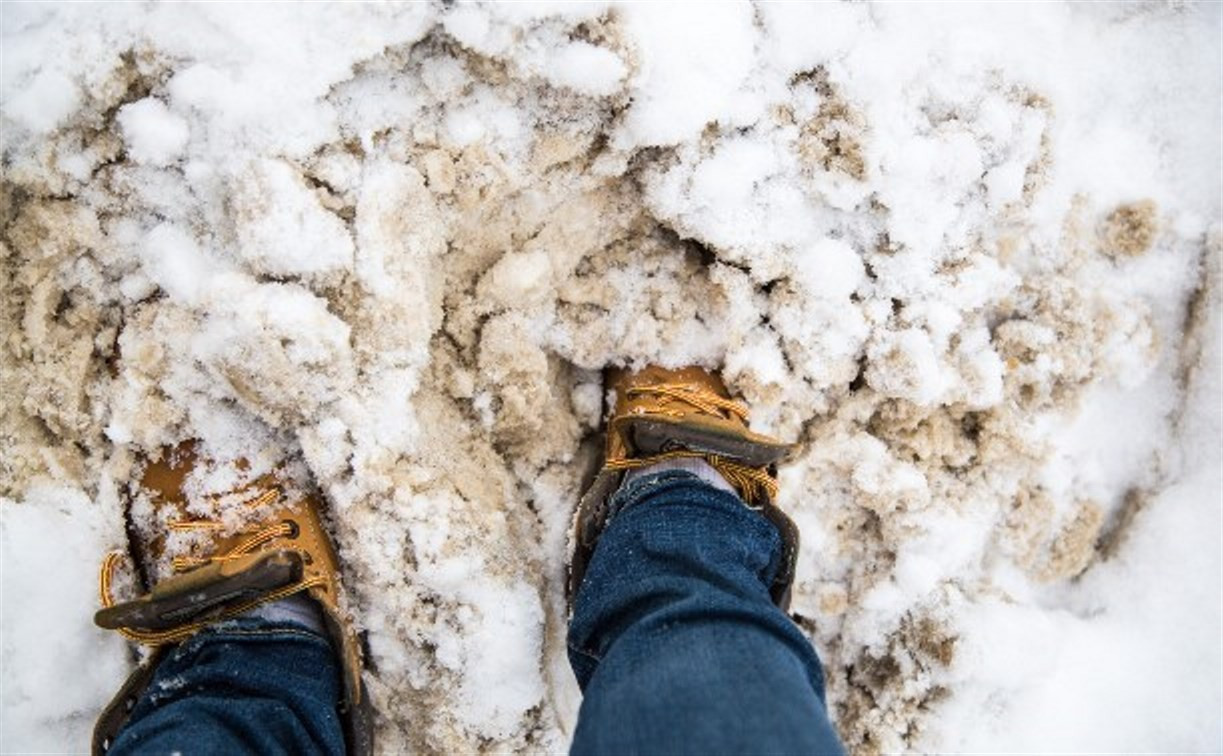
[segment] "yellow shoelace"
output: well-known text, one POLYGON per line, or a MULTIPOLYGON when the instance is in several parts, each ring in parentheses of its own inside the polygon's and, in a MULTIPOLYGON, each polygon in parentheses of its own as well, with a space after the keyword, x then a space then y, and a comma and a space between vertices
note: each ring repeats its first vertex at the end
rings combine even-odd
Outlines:
MULTIPOLYGON (((684 458, 702 458, 728 481, 749 505, 757 505, 765 494, 771 501, 778 495, 778 484, 766 469, 748 466, 714 454, 688 450, 673 450, 650 456, 635 458, 618 457, 606 459, 605 468, 612 470, 626 470, 644 467, 669 460, 684 458)), ((645 394, 663 396, 683 402, 707 414, 724 419, 736 418, 746 421, 749 410, 740 403, 716 394, 709 390, 684 384, 665 384, 631 387, 626 392, 629 397, 645 394)), ((683 412, 669 412, 664 410, 665 415, 682 416, 683 412)))
POLYGON ((710 415, 726 419, 733 416, 746 422, 748 415, 748 408, 739 402, 721 396, 707 389, 686 384, 674 384, 664 383, 645 386, 630 387, 626 392, 629 397, 645 394, 650 394, 672 398, 690 405, 710 415))
MULTIPOLYGON (((325 578, 321 576, 303 580, 227 610, 219 616, 163 631, 146 631, 119 627, 118 632, 129 640, 150 645, 157 645, 180 642, 210 624, 234 617, 263 604, 272 602, 325 583, 325 578)), ((246 556, 278 538, 289 536, 295 532, 295 526, 287 522, 280 522, 259 530, 226 554, 209 557, 174 557, 170 563, 174 572, 181 573, 215 562, 226 561, 246 556)), ((99 596, 104 609, 116 605, 112 593, 114 577, 120 562, 128 556, 125 551, 112 551, 105 557, 100 570, 99 583, 99 596)), ((170 530, 179 532, 198 530, 220 530, 225 527, 217 520, 201 519, 176 521, 168 524, 170 530)), ((276 502, 280 495, 279 488, 272 488, 243 503, 252 508, 276 502)))

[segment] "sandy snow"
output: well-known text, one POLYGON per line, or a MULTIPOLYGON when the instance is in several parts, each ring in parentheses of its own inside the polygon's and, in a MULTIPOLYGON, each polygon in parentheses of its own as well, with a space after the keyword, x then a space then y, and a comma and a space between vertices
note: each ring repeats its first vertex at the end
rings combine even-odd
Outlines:
MULTIPOLYGON (((653 362, 716 366, 752 405, 757 428, 801 443, 802 455, 783 470, 783 502, 805 535, 793 610, 825 659, 833 718, 854 752, 921 750, 1215 751, 1221 749, 1221 415, 1220 6, 1213 4, 547 4, 521 5, 3 4, 3 127, 0 478, 3 555, 1 750, 83 750, 92 719, 133 661, 123 642, 90 626, 97 561, 123 541, 122 497, 143 453, 194 436, 218 459, 302 459, 327 496, 352 610, 369 639, 380 742, 385 752, 560 751, 567 744, 579 698, 564 658, 562 593, 567 519, 595 450, 604 365, 653 362)), ((218 472, 199 485, 232 485, 218 472)))

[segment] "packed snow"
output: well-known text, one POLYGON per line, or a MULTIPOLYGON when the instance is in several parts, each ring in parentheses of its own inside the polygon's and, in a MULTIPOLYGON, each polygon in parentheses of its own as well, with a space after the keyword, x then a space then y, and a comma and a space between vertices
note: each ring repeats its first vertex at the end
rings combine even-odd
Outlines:
POLYGON ((3 545, 0 751, 83 751, 95 716, 138 658, 118 637, 92 627, 98 562, 124 543, 124 496, 148 455, 190 437, 220 463, 197 483, 218 490, 234 484, 227 460, 250 459, 256 471, 297 459, 325 494, 351 610, 367 641, 381 752, 562 751, 581 700, 565 660, 563 586, 570 514, 598 447, 604 366, 653 363, 716 367, 753 409, 753 426, 801 446, 781 472, 782 502, 804 534, 792 612, 825 661, 831 715, 851 751, 1221 751, 1223 544, 1221 6, 1189 3, 945 4, 636 3, 374 4, 8 4, 1 6, 3 347, 0 351, 0 541, 3 545))

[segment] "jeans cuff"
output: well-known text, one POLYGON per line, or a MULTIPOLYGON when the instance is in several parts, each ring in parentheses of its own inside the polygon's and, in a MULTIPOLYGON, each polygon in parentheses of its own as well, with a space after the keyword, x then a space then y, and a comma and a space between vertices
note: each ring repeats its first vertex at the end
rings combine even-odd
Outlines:
POLYGON ((316 642, 330 646, 330 639, 325 635, 297 622, 281 620, 274 621, 258 616, 243 615, 235 618, 219 621, 209 625, 185 640, 175 649, 174 653, 193 653, 204 645, 215 642, 232 642, 255 638, 263 640, 298 640, 316 642))
POLYGON ((723 497, 742 506, 747 506, 737 496, 714 486, 691 472, 671 469, 626 481, 611 497, 608 504, 608 522, 620 512, 643 501, 660 490, 673 484, 683 484, 696 486, 705 489, 712 495, 723 497))

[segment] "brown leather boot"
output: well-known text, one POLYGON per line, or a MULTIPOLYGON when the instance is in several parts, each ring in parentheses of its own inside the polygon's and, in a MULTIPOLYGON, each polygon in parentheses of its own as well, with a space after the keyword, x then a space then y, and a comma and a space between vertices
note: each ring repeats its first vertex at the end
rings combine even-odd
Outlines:
POLYGON ((615 392, 615 402, 607 427, 604 465, 582 497, 575 515, 567 595, 570 608, 607 521, 607 502, 621 484, 626 471, 681 457, 702 457, 734 487, 748 506, 759 511, 776 526, 783 540, 783 566, 769 590, 774 602, 784 610, 788 608, 799 536, 796 526, 776 505, 776 465, 792 454, 793 446, 753 432, 747 426, 748 409, 732 399, 720 377, 696 366, 672 370, 651 366, 639 371, 609 370, 604 384, 615 392))
MULTIPOLYGON (((132 641, 156 647, 151 659, 135 671, 100 717, 94 732, 94 752, 104 752, 128 718, 128 713, 147 684, 164 651, 211 624, 237 616, 257 606, 301 593, 317 602, 333 644, 343 663, 345 701, 337 702, 342 713, 349 753, 372 753, 372 710, 361 678, 362 649, 352 621, 337 603, 340 591, 338 558, 320 518, 321 503, 315 494, 283 471, 268 474, 222 494, 191 495, 187 477, 199 462, 191 442, 164 451, 160 460, 148 463, 141 480, 131 491, 128 530, 135 581, 150 590, 131 600, 116 604, 111 588, 126 553, 114 552, 104 560, 100 580, 102 608, 94 617, 100 627, 116 630, 132 641)), ((247 469, 243 460, 234 472, 247 469)))

